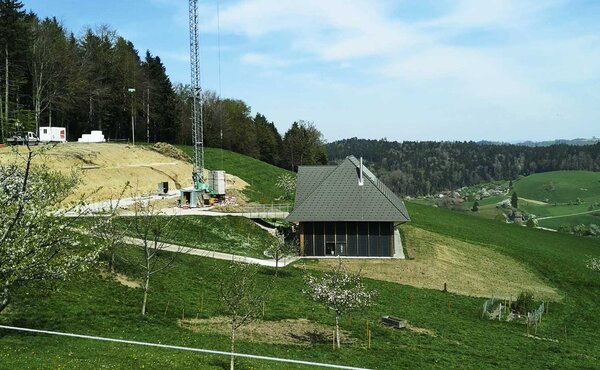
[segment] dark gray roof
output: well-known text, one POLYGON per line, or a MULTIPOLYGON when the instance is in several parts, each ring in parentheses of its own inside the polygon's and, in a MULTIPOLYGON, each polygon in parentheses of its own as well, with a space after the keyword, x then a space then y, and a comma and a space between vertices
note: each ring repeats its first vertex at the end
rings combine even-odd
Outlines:
POLYGON ((295 206, 286 220, 294 222, 303 221, 378 221, 405 222, 411 220, 402 201, 367 169, 363 166, 363 185, 359 186, 360 168, 360 163, 355 157, 349 156, 338 166, 301 166, 298 171, 295 206))

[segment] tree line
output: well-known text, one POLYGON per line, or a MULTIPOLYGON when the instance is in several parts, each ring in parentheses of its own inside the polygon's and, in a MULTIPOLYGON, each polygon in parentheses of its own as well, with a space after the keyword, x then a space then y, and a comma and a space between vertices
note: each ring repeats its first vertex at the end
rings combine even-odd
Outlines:
MULTIPOLYGON (((22 130, 38 132, 40 126, 58 126, 67 128, 67 140, 73 141, 92 130, 102 130, 106 138, 115 141, 132 139, 132 129, 138 142, 166 142, 174 144, 191 144, 191 89, 189 85, 172 83, 160 58, 147 51, 142 58, 132 42, 124 38, 108 26, 86 29, 79 37, 68 30, 55 18, 40 18, 32 12, 26 12, 20 0, 0 0, 0 142, 4 141, 10 131, 22 130)), ((243 100, 221 98, 213 91, 204 91, 203 96, 205 145, 235 151, 280 166, 293 169, 302 164, 326 163, 324 141, 321 134, 311 122, 295 121, 283 137, 272 123, 262 114, 251 115, 251 109, 243 100)))
POLYGON ((488 145, 471 142, 397 142, 384 139, 374 140, 352 138, 327 144, 328 157, 333 162, 338 161, 351 154, 363 157, 382 181, 398 194, 415 196, 431 194, 438 191, 448 190, 498 180, 509 180, 535 173, 562 170, 579 170, 600 171, 600 144, 584 146, 556 145, 545 147, 530 147, 510 144, 488 145))

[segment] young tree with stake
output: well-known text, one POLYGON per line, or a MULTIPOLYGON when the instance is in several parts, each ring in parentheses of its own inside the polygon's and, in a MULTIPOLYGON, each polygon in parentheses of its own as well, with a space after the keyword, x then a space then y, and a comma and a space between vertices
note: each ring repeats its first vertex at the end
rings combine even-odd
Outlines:
POLYGON ((336 340, 337 348, 341 348, 339 323, 341 316, 351 311, 372 305, 376 292, 368 290, 363 284, 360 273, 349 272, 343 265, 341 259, 338 259, 338 263, 332 271, 324 273, 321 278, 308 274, 304 277, 307 287, 304 291, 312 300, 321 304, 334 312, 336 324, 336 340))
MULTIPOLYGON (((237 329, 252 322, 257 319, 265 301, 266 292, 257 287, 256 277, 258 270, 256 265, 241 263, 232 261, 229 267, 227 277, 219 281, 219 293, 228 315, 230 319, 231 339, 231 352, 235 353, 235 336, 237 329)), ((232 354, 230 362, 230 369, 234 370, 234 357, 232 354)))
POLYGON ((117 200, 116 201, 110 200, 109 205, 104 211, 98 221, 91 228, 91 234, 103 242, 106 252, 108 252, 109 256, 108 266, 111 273, 115 273, 115 258, 117 251, 125 245, 126 229, 117 223, 117 212, 119 208, 119 204, 126 190, 130 187, 129 182, 127 182, 117 200))
POLYGON ((172 236, 175 231, 171 226, 173 218, 166 216, 158 210, 152 203, 138 199, 134 204, 134 215, 131 219, 129 228, 134 234, 141 244, 143 255, 142 261, 139 265, 143 270, 143 299, 141 312, 144 316, 147 312, 147 305, 150 288, 151 277, 163 271, 171 266, 176 258, 183 248, 179 247, 176 251, 166 251, 168 245, 164 241, 167 236, 172 236))
POLYGON ((276 262, 275 269, 275 276, 278 277, 278 271, 279 261, 287 257, 291 256, 298 255, 298 247, 295 240, 285 242, 285 237, 282 233, 278 233, 275 240, 267 249, 267 254, 271 256, 276 262))

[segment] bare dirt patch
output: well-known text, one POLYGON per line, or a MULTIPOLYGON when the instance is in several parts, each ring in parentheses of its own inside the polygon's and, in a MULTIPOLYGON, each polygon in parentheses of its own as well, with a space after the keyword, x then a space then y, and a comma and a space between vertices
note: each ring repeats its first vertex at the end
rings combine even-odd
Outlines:
POLYGON ((418 334, 425 335, 433 337, 437 337, 437 334, 433 331, 429 329, 417 327, 410 324, 407 324, 406 327, 408 330, 418 334))
MULTIPOLYGON (((310 345, 317 343, 332 343, 334 328, 329 326, 313 322, 306 319, 287 319, 289 320, 271 321, 265 321, 259 320, 240 328, 236 332, 236 337, 240 340, 264 343, 275 344, 310 345)), ((178 325, 183 328, 196 332, 210 333, 230 336, 230 322, 228 317, 213 317, 208 319, 192 319, 178 320, 178 325)), ((351 337, 348 332, 342 331, 341 339, 342 343, 348 344, 356 342, 356 339, 351 337)))
MULTIPOLYGON (((463 295, 482 297, 494 296, 500 298, 516 297, 523 290, 532 290, 539 299, 560 300, 560 295, 556 289, 546 284, 540 277, 518 261, 488 248, 468 243, 411 226, 406 225, 402 227, 405 235, 404 243, 411 260, 371 259, 348 259, 343 261, 352 271, 361 271, 363 275, 370 278, 404 284, 421 288, 442 289, 446 282, 449 291, 463 295)), ((307 268, 322 270, 330 269, 338 261, 327 259, 323 259, 307 264, 307 268)))
MULTIPOLYGON (((91 144, 68 143, 51 147, 47 146, 35 147, 35 151, 43 150, 44 154, 36 157, 33 162, 39 164, 45 163, 50 169, 67 174, 75 170, 81 177, 82 183, 76 190, 75 195, 66 201, 76 200, 83 195, 89 195, 87 201, 92 202, 118 198, 126 183, 130 182, 131 188, 125 192, 124 197, 130 197, 134 192, 138 194, 157 194, 159 182, 168 182, 170 190, 184 188, 192 186, 191 175, 193 165, 178 155, 167 151, 168 156, 157 151, 138 146, 119 144, 99 143, 91 144)), ((243 180, 231 175, 227 175, 227 184, 229 188, 239 191, 243 190, 247 185, 243 180)), ((0 148, 0 163, 5 163, 16 160, 11 148, 0 148)), ((14 148, 24 153, 24 147, 14 148)))
POLYGON ((141 288, 142 284, 140 281, 131 278, 123 274, 119 273, 111 273, 105 270, 103 270, 100 274, 103 278, 112 279, 117 282, 126 287, 135 289, 137 288, 141 288))

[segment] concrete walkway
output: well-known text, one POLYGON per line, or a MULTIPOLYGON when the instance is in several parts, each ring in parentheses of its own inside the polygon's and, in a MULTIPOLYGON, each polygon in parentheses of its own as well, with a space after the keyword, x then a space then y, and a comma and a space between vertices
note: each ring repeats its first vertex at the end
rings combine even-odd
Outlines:
MULTIPOLYGON (((161 243, 165 246, 162 250, 190 255, 223 260, 233 261, 258 265, 268 267, 276 267, 276 261, 272 259, 261 259, 225 253, 189 247, 166 243, 161 243)), ((278 266, 280 267, 284 267, 294 262, 300 258, 298 257, 289 257, 280 260, 278 266)), ((125 243, 138 246, 143 246, 143 240, 134 238, 127 237, 125 239, 125 243)))
POLYGON ((540 220, 546 220, 551 219, 568 217, 587 214, 598 212, 598 210, 591 210, 593 211, 588 211, 577 213, 561 215, 554 216, 550 216, 537 218, 538 222, 540 220))

